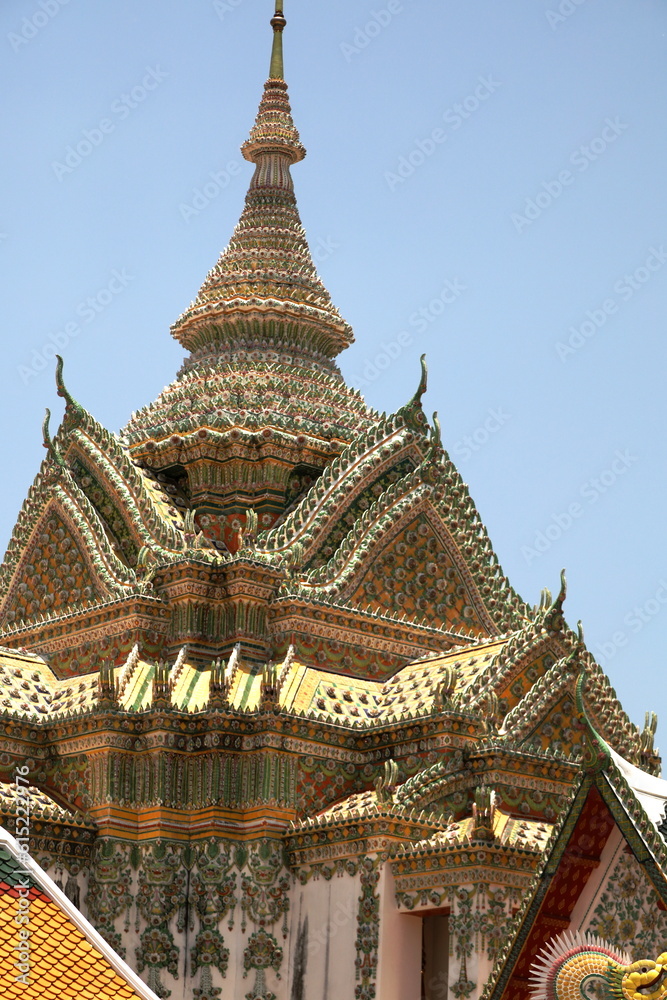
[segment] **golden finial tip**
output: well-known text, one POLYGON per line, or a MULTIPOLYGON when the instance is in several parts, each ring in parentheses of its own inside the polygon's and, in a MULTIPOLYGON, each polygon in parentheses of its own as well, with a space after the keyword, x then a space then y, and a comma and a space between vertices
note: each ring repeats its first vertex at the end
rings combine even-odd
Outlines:
POLYGON ((275 14, 270 22, 275 32, 282 32, 286 24, 286 20, 283 11, 283 4, 282 0, 276 0, 275 10, 275 14))
POLYGON ((274 33, 269 76, 273 79, 283 79, 283 67, 282 34, 286 21, 282 9, 282 0, 276 0, 276 8, 274 17, 270 21, 274 33))

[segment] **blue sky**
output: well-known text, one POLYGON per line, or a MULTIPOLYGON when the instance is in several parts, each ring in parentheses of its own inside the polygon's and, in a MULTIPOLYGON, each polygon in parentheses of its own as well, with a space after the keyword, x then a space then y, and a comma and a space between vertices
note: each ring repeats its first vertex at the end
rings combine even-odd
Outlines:
MULTIPOLYGON (((415 392, 421 352, 427 352, 430 374, 427 409, 440 412, 444 443, 468 484, 505 571, 525 600, 535 602, 543 585, 557 589, 561 566, 568 570, 567 619, 583 619, 588 645, 604 666, 634 722, 642 723, 644 709, 662 710, 663 657, 667 639, 667 568, 664 407, 667 226, 663 168, 667 158, 667 8, 656 0, 558 0, 340 1, 336 5, 287 0, 286 67, 293 112, 309 156, 292 170, 302 217, 323 279, 357 339, 340 360, 343 373, 379 409, 393 411, 415 392)), ((4 547, 42 456, 40 424, 46 405, 60 418, 50 355, 59 342, 71 391, 104 424, 114 431, 173 378, 183 356, 168 328, 193 297, 239 217, 252 168, 238 153, 255 116, 269 61, 271 0, 194 0, 186 5, 124 0, 5 0, 0 13, 0 81, 5 95, 0 233, 4 490, 0 514, 0 547, 4 547)))

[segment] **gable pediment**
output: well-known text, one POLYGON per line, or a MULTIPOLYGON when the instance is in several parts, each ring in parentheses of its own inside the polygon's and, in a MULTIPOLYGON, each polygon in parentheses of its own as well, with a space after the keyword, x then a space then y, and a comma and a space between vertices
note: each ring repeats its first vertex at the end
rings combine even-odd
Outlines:
POLYGON ((63 472, 50 478, 48 462, 31 490, 15 528, 7 555, 0 571, 3 595, 0 605, 0 623, 7 627, 42 616, 62 615, 78 605, 93 603, 125 595, 137 586, 136 574, 113 552, 100 520, 92 506, 67 473, 63 472))
POLYGON ((350 603, 375 608, 426 620, 430 624, 457 631, 467 629, 486 634, 490 621, 471 580, 465 578, 465 570, 458 566, 454 546, 449 545, 438 519, 430 516, 430 511, 424 510, 388 538, 380 539, 371 559, 366 561, 360 573, 348 589, 350 603))
POLYGON ((7 621, 33 619, 40 613, 61 613, 76 603, 103 599, 107 594, 101 583, 91 569, 82 538, 69 522, 66 513, 56 501, 49 505, 38 523, 15 575, 15 580, 3 602, 2 613, 7 621))
POLYGON ((482 598, 478 587, 451 535, 432 496, 432 488, 415 472, 401 480, 388 494, 384 494, 347 535, 334 557, 321 567, 303 575, 300 588, 314 595, 327 594, 346 604, 419 621, 440 629, 462 634, 492 635, 497 631, 482 598))
MULTIPOLYGON (((667 924, 664 911, 667 900, 667 847, 653 820, 646 814, 638 797, 610 755, 602 754, 599 765, 588 759, 592 769, 585 773, 549 844, 531 892, 526 896, 484 994, 485 1000, 530 1000, 530 971, 542 949, 563 931, 593 933, 608 941, 611 946, 631 952, 631 959, 652 958, 663 951, 667 924)), ((667 801, 667 783, 644 773, 643 778, 661 786, 662 801, 667 801)), ((639 771, 623 761, 627 773, 639 771)))

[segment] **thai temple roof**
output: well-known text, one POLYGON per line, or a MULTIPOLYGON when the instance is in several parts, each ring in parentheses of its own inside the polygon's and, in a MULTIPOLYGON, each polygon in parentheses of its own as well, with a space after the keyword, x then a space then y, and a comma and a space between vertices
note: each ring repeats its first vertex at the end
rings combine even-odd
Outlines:
POLYGON ((344 382, 335 359, 354 339, 315 269, 296 204, 291 171, 306 155, 291 114, 282 58, 283 12, 276 6, 269 74, 243 155, 254 167, 238 226, 192 302, 170 330, 187 353, 178 376, 117 435, 105 429, 69 390, 58 358, 55 389, 66 405, 62 423, 52 435, 48 410, 42 431, 46 455, 22 508, 0 571, 0 820, 14 831, 29 807, 31 853, 65 885, 66 894, 28 859, 35 976, 34 992, 19 990, 11 976, 11 915, 18 899, 19 859, 12 835, 0 831, 0 949, 3 996, 52 998, 190 996, 278 997, 299 997, 325 995, 324 985, 304 987, 307 919, 324 926, 321 896, 335 873, 353 903, 355 918, 340 929, 355 980, 349 995, 375 997, 380 913, 451 916, 452 996, 473 997, 473 924, 489 980, 489 1000, 526 1000, 529 989, 525 941, 537 950, 554 927, 565 929, 590 879, 599 896, 612 848, 650 861, 650 895, 667 902, 666 783, 661 777, 653 713, 642 730, 632 724, 583 638, 565 619, 566 579, 532 605, 520 598, 506 578, 469 491, 446 451, 439 419, 423 411, 429 376, 425 359, 405 384, 405 403, 393 414, 380 414, 344 382), (117 956, 110 943, 147 975, 148 990, 117 956), (87 906, 107 945, 70 901, 87 906), (21 790, 13 779, 18 764, 28 770, 21 790))
POLYGON ((156 995, 119 957, 45 872, 23 851, 15 838, 0 827, 0 993, 9 1000, 157 1000, 156 995), (20 951, 16 917, 24 913, 28 919, 20 922, 29 928, 28 947, 20 951))
POLYGON ((610 747, 606 747, 611 760, 625 780, 650 820, 664 837, 664 829, 660 831, 660 826, 665 824, 667 813, 667 781, 661 777, 648 773, 625 759, 610 747))
POLYGON ((341 317, 316 270, 299 215, 290 168, 307 155, 292 119, 282 62, 282 32, 286 20, 278 11, 272 20, 274 43, 270 69, 251 134, 240 150, 255 166, 243 211, 229 244, 205 279, 195 300, 172 326, 172 334, 190 353, 177 380, 165 389, 157 400, 134 415, 123 432, 135 458, 148 461, 158 458, 174 433, 220 443, 231 434, 272 435, 278 439, 313 438, 329 461, 359 433, 371 429, 379 415, 365 404, 359 392, 346 385, 333 359, 355 339, 349 325, 341 317))

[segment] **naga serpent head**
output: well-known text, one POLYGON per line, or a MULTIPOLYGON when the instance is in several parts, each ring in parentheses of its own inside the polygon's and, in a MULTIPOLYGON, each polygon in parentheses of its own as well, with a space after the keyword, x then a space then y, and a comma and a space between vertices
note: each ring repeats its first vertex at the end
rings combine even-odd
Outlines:
POLYGON ((612 981, 612 988, 616 985, 616 990, 627 1000, 663 1000, 667 995, 667 952, 663 952, 655 961, 649 960, 641 960, 625 967, 619 965, 615 968, 610 964, 610 977, 612 981))
POLYGON ((628 956, 619 954, 612 946, 596 937, 566 932, 550 942, 540 954, 531 969, 532 1000, 667 1000, 667 950, 654 960, 648 959, 631 962, 628 956))

